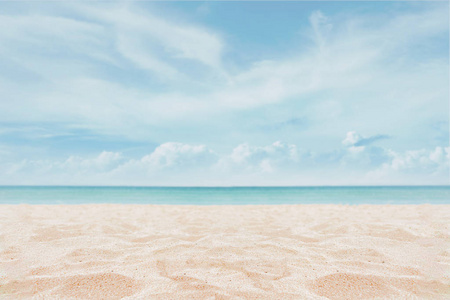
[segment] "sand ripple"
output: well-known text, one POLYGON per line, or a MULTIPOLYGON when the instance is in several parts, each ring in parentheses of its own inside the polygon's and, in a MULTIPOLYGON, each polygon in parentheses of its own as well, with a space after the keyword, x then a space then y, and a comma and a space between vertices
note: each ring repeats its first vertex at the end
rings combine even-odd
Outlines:
POLYGON ((0 299, 252 299, 450 299, 450 240, 448 224, 450 205, 363 206, 313 205, 281 206, 183 206, 95 205, 57 206, 2 205, 0 211, 0 299))

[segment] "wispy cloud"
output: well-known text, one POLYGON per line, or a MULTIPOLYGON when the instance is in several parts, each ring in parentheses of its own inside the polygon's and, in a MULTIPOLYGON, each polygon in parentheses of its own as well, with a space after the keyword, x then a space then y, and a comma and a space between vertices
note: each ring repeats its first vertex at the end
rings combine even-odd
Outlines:
MULTIPOLYGON (((107 178, 120 178, 119 173, 134 168, 146 176, 153 165, 165 170, 167 166, 190 161, 191 165, 213 166, 217 172, 275 174, 282 164, 290 171, 279 180, 289 180, 304 170, 319 170, 322 166, 352 168, 377 173, 376 165, 387 172, 401 172, 392 165, 395 157, 404 157, 409 149, 421 149, 427 153, 440 147, 446 149, 448 122, 448 4, 436 3, 393 10, 388 13, 374 12, 359 14, 357 10, 335 13, 331 10, 312 9, 302 22, 286 22, 286 26, 298 28, 299 36, 285 38, 301 40, 288 51, 262 58, 233 40, 234 28, 222 22, 212 9, 207 16, 214 21, 201 22, 193 17, 179 18, 168 10, 158 10, 159 6, 140 3, 61 3, 51 7, 39 4, 28 7, 12 4, 0 14, 0 27, 9 29, 0 32, 0 62, 5 67, 0 70, 0 118, 4 124, 20 124, 21 132, 16 136, 30 147, 36 147, 31 140, 44 135, 52 137, 67 133, 112 137, 126 143, 159 144, 158 149, 144 157, 121 157, 107 178), (236 52, 249 57, 249 63, 240 64, 235 59, 236 52), (39 129, 24 125, 44 123, 55 125, 39 129), (347 131, 343 147, 337 146, 347 131), (350 130, 367 133, 364 137, 350 130), (272 144, 280 139, 287 142, 272 144)), ((17 157, 28 157, 30 150, 11 141, 11 128, 0 126, 0 145, 7 148, 14 147, 17 157)), ((58 170, 51 156, 56 151, 50 147, 47 153, 42 149, 42 159, 23 160, 22 166, 45 165, 45 170, 58 170)), ((21 170, 16 159, 9 162, 14 170, 21 170)), ((67 154, 77 158, 77 152, 84 152, 81 148, 67 154)), ((406 166, 414 158, 402 158, 406 166)), ((424 168, 412 168, 419 174, 424 168)))
POLYGON ((347 133, 346 137, 342 142, 344 145, 357 147, 369 145, 379 140, 387 139, 391 137, 388 135, 380 134, 368 137, 364 137, 354 131, 352 131, 347 133))

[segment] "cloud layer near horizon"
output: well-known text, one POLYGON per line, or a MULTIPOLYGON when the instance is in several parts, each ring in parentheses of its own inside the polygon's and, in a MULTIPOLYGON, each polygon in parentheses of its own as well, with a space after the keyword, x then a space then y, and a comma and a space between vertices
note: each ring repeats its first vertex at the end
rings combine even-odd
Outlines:
POLYGON ((431 150, 419 150, 399 152, 375 146, 356 146, 348 143, 349 136, 356 134, 350 131, 342 142, 348 146, 323 153, 317 153, 299 148, 295 145, 277 141, 270 145, 259 147, 246 144, 237 145, 230 153, 220 154, 204 145, 193 145, 171 142, 165 143, 157 147, 153 152, 138 159, 126 157, 121 153, 104 151, 97 156, 87 157, 72 156, 61 160, 24 160, 18 163, 2 163, 3 172, 0 178, 4 184, 19 184, 117 185, 133 185, 156 186, 162 185, 177 186, 196 185, 200 186, 223 185, 235 185, 239 186, 258 185, 342 185, 445 184, 450 170, 450 147, 437 147, 431 150))

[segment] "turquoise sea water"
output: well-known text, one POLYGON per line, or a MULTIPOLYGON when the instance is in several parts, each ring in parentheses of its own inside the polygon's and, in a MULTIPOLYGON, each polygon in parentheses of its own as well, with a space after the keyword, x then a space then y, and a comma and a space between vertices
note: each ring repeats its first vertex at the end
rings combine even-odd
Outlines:
POLYGON ((178 204, 201 205, 241 204, 388 204, 450 204, 450 186, 358 187, 60 187, 0 186, 0 204, 74 204, 97 203, 148 204, 178 204))

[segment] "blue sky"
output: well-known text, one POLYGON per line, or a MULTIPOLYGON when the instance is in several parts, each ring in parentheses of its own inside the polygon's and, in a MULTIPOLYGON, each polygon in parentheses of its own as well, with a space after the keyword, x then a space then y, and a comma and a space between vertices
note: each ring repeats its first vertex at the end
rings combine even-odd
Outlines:
POLYGON ((436 184, 448 184, 450 159, 449 136, 449 4, 445 2, 154 2, 40 2, 0 2, 0 27, 9 29, 0 31, 0 184, 129 185, 317 185, 436 184))

